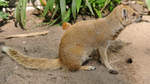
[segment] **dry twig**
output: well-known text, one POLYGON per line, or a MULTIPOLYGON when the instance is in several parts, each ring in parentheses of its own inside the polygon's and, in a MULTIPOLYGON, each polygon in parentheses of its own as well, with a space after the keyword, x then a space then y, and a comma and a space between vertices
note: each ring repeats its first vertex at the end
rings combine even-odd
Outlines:
POLYGON ((20 34, 12 35, 4 36, 0 36, 0 38, 8 39, 12 38, 16 38, 27 37, 31 37, 40 35, 44 35, 48 34, 49 31, 44 31, 42 32, 37 32, 25 34, 20 34))

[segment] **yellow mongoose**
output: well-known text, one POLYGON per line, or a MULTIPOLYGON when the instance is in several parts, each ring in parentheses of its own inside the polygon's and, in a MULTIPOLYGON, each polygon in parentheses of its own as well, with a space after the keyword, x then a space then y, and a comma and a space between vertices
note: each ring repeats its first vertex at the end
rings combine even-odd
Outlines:
POLYGON ((98 50, 100 53, 100 57, 102 62, 108 70, 111 73, 116 74, 119 72, 113 68, 110 64, 108 60, 107 54, 107 50, 112 40, 115 40, 116 38, 123 29, 125 29, 125 25, 126 26, 134 22, 139 22, 142 18, 142 16, 135 11, 133 9, 126 5, 118 5, 107 17, 94 20, 82 21, 70 26, 65 32, 62 38, 61 37, 61 42, 59 46, 59 58, 57 59, 37 58, 30 57, 22 55, 21 53, 9 47, 5 46, 2 47, 3 52, 4 52, 9 55, 9 56, 20 64, 27 68, 36 69, 56 69, 62 67, 64 67, 70 70, 70 71, 79 70, 93 70, 96 68, 93 66, 88 66, 82 64, 91 57, 89 57, 89 56, 94 49, 98 49, 98 50))

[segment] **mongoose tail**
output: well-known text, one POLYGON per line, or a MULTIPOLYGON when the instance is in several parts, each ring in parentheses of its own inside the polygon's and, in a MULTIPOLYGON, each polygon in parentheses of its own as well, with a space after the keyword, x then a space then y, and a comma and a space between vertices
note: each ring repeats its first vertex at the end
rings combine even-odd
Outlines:
POLYGON ((41 70, 45 69, 43 70, 48 69, 53 69, 51 70, 56 69, 57 69, 61 67, 59 59, 54 59, 40 58, 29 57, 22 54, 16 50, 6 46, 2 46, 2 51, 5 53, 18 63, 26 68, 33 69, 37 69, 41 70))

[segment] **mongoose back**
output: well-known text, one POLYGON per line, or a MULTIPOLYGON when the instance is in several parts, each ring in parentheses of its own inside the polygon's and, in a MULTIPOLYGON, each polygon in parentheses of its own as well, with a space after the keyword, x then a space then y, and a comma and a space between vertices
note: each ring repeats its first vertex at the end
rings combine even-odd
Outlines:
POLYGON ((91 20, 78 22, 73 25, 68 26, 71 28, 66 29, 65 33, 64 34, 61 39, 61 41, 59 47, 59 55, 58 59, 37 58, 35 58, 23 55, 15 49, 5 46, 2 47, 3 52, 4 52, 9 55, 9 56, 20 64, 27 68, 36 69, 54 69, 62 67, 66 68, 71 71, 82 70, 92 70, 97 69, 93 66, 89 66, 85 65, 82 64, 87 60, 91 58, 92 57, 89 57, 91 53, 94 49, 98 49, 98 50, 100 53, 100 59, 109 72, 113 74, 117 74, 118 72, 117 70, 113 68, 109 62, 107 55, 107 50, 112 40, 115 40, 121 31, 125 29, 126 26, 134 22, 139 22, 142 18, 142 16, 133 9, 126 5, 118 5, 108 16, 104 18, 100 18, 95 20, 91 20))

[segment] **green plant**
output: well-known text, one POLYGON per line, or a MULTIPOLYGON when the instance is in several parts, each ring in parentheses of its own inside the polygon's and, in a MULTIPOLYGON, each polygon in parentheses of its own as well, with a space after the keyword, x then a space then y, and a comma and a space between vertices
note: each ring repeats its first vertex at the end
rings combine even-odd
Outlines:
POLYGON ((145 0, 147 6, 149 11, 150 11, 150 0, 145 0))
POLYGON ((71 21, 71 20, 75 21, 78 15, 78 14, 87 15, 98 17, 102 17, 102 13, 105 9, 106 7, 108 11, 112 11, 115 6, 120 3, 121 0, 48 0, 47 3, 47 4, 44 8, 43 16, 44 16, 49 19, 50 23, 61 22, 61 23, 71 21), (47 17, 49 11, 51 14, 51 16, 47 17))
POLYGON ((2 0, 0 0, 0 6, 6 7, 7 5, 8 7, 8 1, 2 0))
POLYGON ((8 13, 3 12, 2 9, 3 8, 8 6, 8 1, 2 0, 0 0, 0 19, 5 20, 9 19, 8 18, 8 13))
MULTIPOLYGON (((56 23, 71 22, 75 22, 76 19, 79 14, 84 15, 86 15, 98 17, 102 17, 102 15, 104 11, 105 10, 112 11, 115 6, 120 3, 121 0, 40 0, 41 3, 44 8, 42 15, 43 16, 45 17, 46 21, 50 21, 49 22, 48 24, 52 25, 56 23)), ((25 28, 26 11, 26 8, 27 0, 19 0, 19 2, 17 6, 16 15, 17 22, 19 23, 22 28, 25 28)), ((33 2, 36 0, 32 0, 33 2)))
POLYGON ((98 17, 102 17, 102 12, 106 9, 111 12, 113 9, 113 7, 114 9, 116 5, 120 3, 121 0, 89 0, 90 4, 91 2, 92 7, 97 15, 98 17))
POLYGON ((7 20, 8 18, 8 13, 3 13, 5 12, 0 11, 0 19, 7 20))
POLYGON ((26 9, 27 1, 29 0, 19 0, 19 2, 16 9, 16 24, 19 23, 19 24, 21 27, 21 28, 25 29, 26 21, 26 9))

